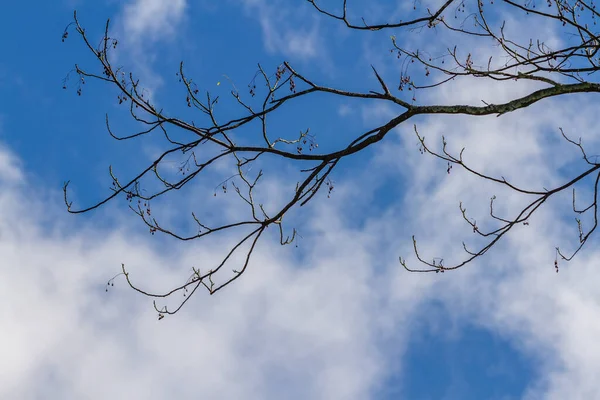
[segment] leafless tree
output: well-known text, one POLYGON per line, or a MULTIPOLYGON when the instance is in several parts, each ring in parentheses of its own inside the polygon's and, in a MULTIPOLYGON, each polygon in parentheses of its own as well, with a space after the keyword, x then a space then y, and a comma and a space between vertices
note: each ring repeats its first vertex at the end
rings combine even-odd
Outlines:
MULTIPOLYGON (((345 25, 348 29, 368 31, 388 30, 392 33, 418 32, 422 35, 432 31, 478 41, 483 48, 495 46, 506 56, 499 62, 491 58, 483 65, 478 65, 475 55, 462 51, 459 43, 436 55, 406 47, 392 35, 389 49, 402 61, 400 80, 392 89, 373 66, 372 71, 377 87, 367 92, 356 92, 320 85, 285 61, 272 72, 260 66, 247 94, 242 94, 233 86, 231 96, 239 106, 239 116, 220 122, 214 112, 218 99, 208 92, 202 94, 181 64, 178 75, 185 88, 187 105, 200 111, 205 116, 203 125, 175 117, 173 113, 156 107, 134 77, 111 63, 111 52, 119 44, 109 33, 108 22, 99 46, 92 43, 75 14, 74 21, 65 31, 63 41, 73 29, 97 60, 96 69, 88 70, 76 64, 74 71, 78 78, 77 91, 81 95, 81 85, 90 79, 104 82, 118 91, 117 100, 129 107, 131 117, 142 126, 141 130, 125 136, 116 136, 106 118, 108 133, 118 140, 128 140, 155 133, 163 134, 170 144, 160 156, 135 176, 123 181, 111 172, 112 193, 95 205, 75 209, 67 196, 68 181, 64 186, 65 202, 70 213, 84 213, 97 208, 118 196, 125 196, 133 210, 153 233, 158 232, 183 240, 200 239, 224 231, 239 235, 239 242, 227 250, 221 262, 206 269, 195 269, 186 281, 166 293, 151 293, 136 287, 123 265, 123 274, 131 287, 147 296, 163 298, 182 292, 186 295, 176 308, 159 307, 154 303, 160 318, 178 311, 198 288, 205 287, 211 295, 240 277, 247 269, 257 243, 268 227, 278 230, 281 245, 291 244, 297 237, 296 229, 284 230, 283 219, 290 210, 308 204, 319 191, 332 191, 330 176, 340 161, 380 142, 389 132, 416 117, 449 114, 472 116, 494 115, 498 117, 553 97, 570 94, 600 92, 600 85, 592 79, 599 68, 599 39, 594 29, 599 14, 593 1, 551 0, 477 0, 447 0, 436 9, 424 9, 417 0, 406 20, 373 22, 357 16, 361 10, 351 10, 347 0, 340 0, 337 9, 330 9, 317 0, 307 0, 316 13, 345 25), (308 129, 293 138, 273 138, 267 128, 267 118, 285 104, 293 107, 298 99, 322 92, 340 98, 358 98, 367 101, 390 103, 402 111, 385 123, 359 133, 338 150, 321 153, 308 129), (231 186, 248 209, 244 218, 212 226, 192 214, 198 232, 187 236, 160 224, 151 214, 149 203, 158 197, 180 189, 222 160, 234 161, 237 173, 223 184, 223 190, 231 186), (466 77, 502 81, 535 81, 540 88, 501 104, 463 105, 416 104, 415 93, 466 77), (281 207, 271 211, 255 201, 254 194, 263 174, 262 170, 252 172, 250 167, 267 156, 284 160, 304 174, 281 207), (545 37, 535 38, 509 36, 500 15, 518 15, 533 24, 552 23, 561 29, 564 46, 552 49, 545 37), (167 179, 161 171, 164 161, 178 155, 183 158, 179 179, 167 179), (255 137, 239 142, 233 133, 256 125, 255 137), (160 190, 146 191, 140 187, 149 176, 160 183, 160 190), (170 133, 174 128, 188 134, 189 141, 176 140, 170 133), (244 253, 241 263, 233 268, 225 268, 238 252, 244 253), (427 80, 411 78, 411 74, 424 69, 427 80)), ((588 156, 580 140, 573 140, 561 130, 565 142, 578 148, 587 167, 552 189, 518 187, 501 176, 491 176, 470 167, 461 153, 454 154, 448 150, 444 138, 439 147, 428 144, 415 125, 414 130, 422 152, 441 159, 448 167, 457 166, 480 178, 512 190, 529 199, 529 203, 515 215, 500 217, 494 211, 494 197, 490 202, 490 218, 499 227, 485 232, 469 217, 461 204, 460 211, 472 230, 485 240, 484 245, 474 250, 464 246, 465 258, 452 266, 422 256, 413 237, 414 249, 421 266, 409 266, 403 257, 399 262, 410 272, 443 272, 457 269, 482 256, 517 225, 528 224, 529 219, 546 201, 559 192, 573 190, 573 212, 592 215, 593 225, 585 230, 578 218, 579 246, 567 254, 556 248, 556 270, 559 260, 570 260, 583 246, 597 227, 597 201, 600 163, 588 156), (593 181, 593 198, 582 208, 576 208, 575 185, 593 181)))

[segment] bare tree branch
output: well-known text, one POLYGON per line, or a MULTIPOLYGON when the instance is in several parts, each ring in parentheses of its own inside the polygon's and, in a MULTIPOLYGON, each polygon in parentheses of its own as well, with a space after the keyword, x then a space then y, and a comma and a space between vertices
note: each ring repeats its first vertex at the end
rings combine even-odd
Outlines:
MULTIPOLYGON (((184 241, 199 239, 221 232, 229 232, 238 238, 218 264, 193 270, 186 282, 164 293, 152 293, 136 286, 123 265, 122 272, 131 288, 147 296, 163 300, 180 292, 184 297, 173 310, 154 304, 160 318, 178 311, 201 285, 212 294, 239 278, 248 268, 257 243, 269 226, 276 225, 281 245, 291 244, 299 235, 294 227, 286 237, 283 220, 290 210, 306 205, 323 189, 330 194, 334 186, 330 178, 340 161, 379 143, 392 131, 418 116, 454 115, 499 117, 558 96, 600 92, 600 84, 592 78, 600 67, 600 39, 592 27, 599 16, 593 1, 548 0, 446 1, 436 9, 421 10, 416 3, 405 19, 371 23, 351 9, 348 0, 339 0, 340 12, 331 11, 316 0, 306 0, 316 13, 358 31, 394 30, 402 34, 413 31, 423 35, 429 30, 458 39, 438 55, 408 46, 409 41, 391 36, 391 51, 401 60, 400 77, 397 90, 371 65, 376 87, 366 92, 351 91, 318 83, 285 61, 271 70, 259 64, 246 96, 230 80, 233 117, 221 121, 216 112, 221 98, 200 90, 181 63, 177 75, 184 88, 187 106, 198 111, 203 118, 203 123, 186 120, 155 106, 136 77, 111 63, 111 53, 119 43, 109 35, 109 20, 98 45, 93 45, 76 14, 63 35, 63 42, 73 29, 96 59, 96 68, 88 69, 77 64, 65 80, 66 88, 71 74, 77 75, 76 90, 79 96, 87 79, 98 80, 116 89, 118 103, 128 107, 130 117, 142 127, 136 132, 117 134, 106 115, 106 130, 116 141, 139 140, 158 133, 167 140, 169 146, 146 167, 132 177, 122 180, 109 168, 113 191, 92 205, 75 208, 68 196, 68 181, 64 185, 64 200, 69 212, 75 214, 89 212, 120 196, 125 196, 133 210, 153 234, 159 232, 184 241), (293 108, 300 100, 317 94, 391 105, 396 115, 387 121, 353 133, 347 141, 331 151, 321 151, 309 126, 289 136, 269 132, 267 120, 285 104, 293 108), (236 167, 231 176, 217 185, 224 191, 231 187, 246 211, 245 217, 212 224, 191 213, 197 232, 186 235, 158 222, 150 206, 151 202, 214 170, 216 164, 228 161, 236 167), (416 93, 446 84, 472 78, 500 81, 534 81, 538 88, 500 104, 466 105, 417 104, 416 93), (256 194, 265 172, 260 166, 266 157, 285 161, 303 176, 279 206, 268 207, 258 202, 256 194), (511 35, 506 22, 498 19, 507 13, 525 19, 534 26, 539 22, 556 24, 564 38, 553 49, 548 38, 511 35), (460 48, 462 37, 501 52, 502 58, 487 56, 483 59, 460 48), (166 163, 178 156, 181 162, 176 179, 164 170, 166 163), (253 129, 256 134, 240 142, 235 132, 253 129), (236 264, 229 276, 223 273, 225 264, 236 264), (412 78, 416 68, 425 77, 412 78)), ((439 151, 430 147, 414 125, 414 130, 420 145, 420 150, 446 163, 448 174, 454 165, 483 181, 489 181, 528 199, 527 205, 513 215, 500 215, 494 208, 498 199, 491 197, 488 217, 496 227, 485 231, 460 202, 458 210, 469 227, 484 243, 474 250, 464 243, 465 259, 454 264, 446 264, 442 258, 423 257, 413 236, 414 251, 423 268, 411 268, 403 257, 399 262, 410 272, 443 272, 459 268, 482 256, 519 224, 527 225, 532 215, 554 195, 567 190, 573 191, 572 210, 578 215, 579 247, 567 254, 557 248, 555 266, 558 272, 558 259, 569 261, 578 253, 597 227, 597 199, 600 165, 595 156, 589 156, 580 141, 571 140, 560 127, 563 138, 581 152, 586 168, 552 189, 519 187, 501 176, 493 176, 470 166, 463 158, 463 150, 458 155, 450 152, 444 137, 439 151), (592 181, 593 198, 581 208, 576 207, 575 187, 592 181), (586 230, 579 216, 592 213, 593 224, 586 230)))

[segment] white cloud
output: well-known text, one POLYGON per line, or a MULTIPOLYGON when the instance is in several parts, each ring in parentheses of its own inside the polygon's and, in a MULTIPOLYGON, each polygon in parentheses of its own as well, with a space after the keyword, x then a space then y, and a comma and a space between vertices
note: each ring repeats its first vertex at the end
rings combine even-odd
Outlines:
POLYGON ((152 42, 167 38, 175 34, 177 28, 184 16, 187 5, 187 0, 134 0, 126 5, 123 10, 124 16, 123 20, 124 30, 128 40, 142 44, 148 45, 152 42))
MULTIPOLYGON (((323 231, 335 225, 343 226, 334 214, 324 213, 315 226, 317 239, 304 239, 303 265, 288 261, 293 250, 263 247, 257 254, 247 276, 212 298, 201 293, 178 315, 159 322, 148 300, 134 294, 119 277, 107 294, 103 285, 124 261, 130 269, 132 278, 152 289, 165 288, 177 282, 190 268, 218 257, 213 250, 193 244, 165 254, 153 249, 154 237, 140 237, 126 226, 112 231, 95 231, 93 224, 75 229, 76 221, 55 203, 40 202, 26 195, 28 188, 6 187, 0 193, 0 253, 3 257, 0 272, 0 289, 10 303, 0 311, 0 329, 3 333, 0 349, 0 398, 88 398, 141 397, 155 399, 175 396, 213 398, 264 398, 365 399, 385 374, 385 352, 377 344, 382 329, 381 316, 373 312, 384 301, 372 287, 375 281, 371 265, 375 262, 365 249, 374 243, 371 237, 344 229, 323 231), (52 222, 61 227, 49 230, 39 217, 49 213, 52 222)), ((408 310, 417 302, 409 301, 401 309, 408 310)), ((409 286, 404 291, 419 297, 409 286)), ((60 192, 49 196, 60 201, 60 192)), ((401 344, 402 332, 394 332, 401 344)), ((0 169, 4 175, 14 167, 0 169)))

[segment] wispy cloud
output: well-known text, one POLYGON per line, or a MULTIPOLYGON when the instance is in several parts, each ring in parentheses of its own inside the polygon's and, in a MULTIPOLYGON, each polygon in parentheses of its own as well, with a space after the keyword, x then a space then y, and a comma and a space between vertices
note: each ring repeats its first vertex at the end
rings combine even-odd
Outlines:
POLYGON ((132 41, 144 46, 148 46, 159 40, 170 39, 176 32, 178 26, 184 17, 187 6, 187 0, 133 0, 124 6, 123 16, 123 27, 128 40, 132 41))
POLYGON ((185 21, 186 10, 188 6, 187 0, 132 0, 125 4, 118 19, 118 30, 116 36, 121 42, 115 55, 121 59, 126 59, 128 65, 142 80, 144 86, 150 95, 163 84, 161 76, 154 71, 154 64, 158 57, 160 45, 174 40, 185 21))
POLYGON ((320 27, 315 18, 307 18, 301 18, 302 25, 289 22, 298 19, 298 5, 289 5, 281 1, 247 0, 237 0, 245 5, 248 15, 258 20, 262 29, 264 45, 268 52, 280 53, 287 57, 294 59, 308 60, 323 55, 322 43, 320 39, 320 27), (306 23, 306 19, 311 20, 310 25, 306 23))
POLYGON ((0 182, 9 183, 17 183, 23 181, 23 175, 19 159, 12 153, 5 148, 0 145, 0 182))

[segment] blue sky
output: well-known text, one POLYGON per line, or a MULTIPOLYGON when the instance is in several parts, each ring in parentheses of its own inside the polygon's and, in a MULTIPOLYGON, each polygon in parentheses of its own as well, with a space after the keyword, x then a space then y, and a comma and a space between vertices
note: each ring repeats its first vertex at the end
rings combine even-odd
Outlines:
MULTIPOLYGON (((556 275, 553 266, 555 246, 575 244, 576 230, 569 213, 569 196, 550 203, 530 222, 478 262, 452 274, 408 274, 398 263, 398 255, 413 261, 411 235, 416 234, 425 253, 459 259, 462 239, 470 237, 457 205, 462 200, 474 214, 484 217, 490 196, 496 194, 504 211, 515 210, 524 200, 455 169, 448 176, 445 165, 419 153, 412 122, 395 130, 384 142, 341 163, 332 177, 336 187, 330 199, 324 194, 290 216, 290 226, 299 226, 302 236, 298 247, 279 247, 269 236, 258 248, 250 268, 242 278, 213 297, 199 292, 178 315, 158 321, 150 300, 131 292, 120 278, 106 293, 104 284, 126 264, 140 285, 159 292, 185 280, 192 268, 215 264, 233 238, 225 236, 210 242, 181 243, 160 235, 151 236, 121 198, 89 214, 69 216, 62 202, 62 183, 72 180, 71 196, 76 205, 89 205, 109 192, 108 165, 126 177, 150 162, 165 143, 158 137, 128 142, 112 141, 103 125, 106 111, 120 133, 135 128, 108 86, 88 81, 78 97, 73 73, 65 91, 62 82, 75 63, 91 70, 96 64, 72 30, 64 44, 60 38, 75 8, 90 37, 99 40, 107 17, 111 19, 113 35, 120 39, 116 62, 137 74, 157 104, 182 118, 201 118, 186 108, 184 92, 175 75, 181 60, 200 88, 222 96, 222 118, 239 113, 227 96, 232 81, 243 92, 260 64, 271 71, 284 60, 317 82, 354 91, 378 90, 370 64, 394 87, 401 63, 391 53, 390 31, 354 33, 319 15, 304 1, 229 0, 220 2, 184 0, 79 1, 7 3, 0 18, 4 49, 0 56, 0 284, 4 306, 0 312, 0 398, 178 398, 419 399, 594 399, 600 355, 596 341, 600 331, 596 241, 556 275)), ((465 155, 475 167, 533 186, 561 181, 561 175, 577 168, 578 154, 557 139, 559 126, 595 145, 595 99, 583 97, 553 100, 498 118, 435 117, 415 120, 429 139, 445 135, 451 148, 467 147, 465 155)), ((292 136, 310 127, 322 151, 340 147, 365 130, 399 112, 388 105, 318 95, 282 108, 269 122, 274 132, 292 136)), ((160 219, 182 229, 190 228, 189 211, 203 212, 208 218, 238 213, 240 205, 233 197, 212 190, 230 171, 226 167, 207 174, 185 190, 156 205, 160 219)), ((496 84, 480 80, 454 83, 424 94, 417 101, 436 103, 499 102, 531 91, 535 86, 520 83, 496 84)), ((285 195, 294 166, 271 163, 261 196, 276 203, 285 195)), ((525 36, 532 32, 561 41, 559 28, 508 15, 509 26, 525 36)), ((378 8, 358 2, 360 12, 373 20, 408 12, 400 5, 378 8)), ((429 47, 431 41, 414 32, 398 39, 429 47)), ((255 135, 251 128, 239 135, 255 135)))

